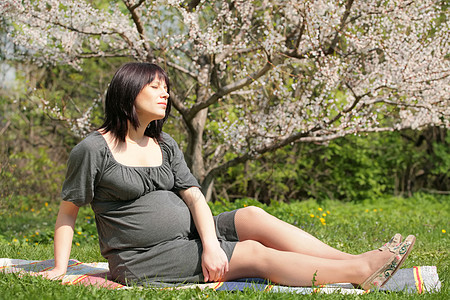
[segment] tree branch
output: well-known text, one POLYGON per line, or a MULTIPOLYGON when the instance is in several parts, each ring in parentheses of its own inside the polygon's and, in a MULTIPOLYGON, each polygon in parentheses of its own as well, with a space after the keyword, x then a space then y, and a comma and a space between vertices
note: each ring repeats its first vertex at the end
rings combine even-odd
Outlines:
POLYGON ((192 0, 188 2, 186 0, 184 4, 186 6, 189 12, 190 12, 194 11, 199 4, 200 4, 200 0, 192 0))
MULTIPOLYGON (((345 131, 333 132, 326 135, 315 136, 310 135, 321 128, 317 126, 305 133, 296 133, 280 141, 253 151, 253 154, 248 152, 224 163, 218 166, 211 167, 207 172, 204 181, 209 180, 229 168, 245 162, 249 160, 255 160, 259 156, 269 152, 272 152, 285 146, 292 143, 323 143, 348 135, 358 133, 364 133, 381 132, 392 131, 393 127, 365 128, 351 128, 345 131)), ((396 130, 410 129, 409 125, 396 130)))
POLYGON ((328 48, 324 53, 328 55, 333 53, 335 50, 336 45, 339 39, 339 35, 341 31, 345 28, 346 22, 350 14, 350 11, 353 4, 354 0, 348 0, 345 6, 345 11, 342 17, 339 28, 335 33, 335 35, 331 43, 328 48))
POLYGON ((158 63, 166 64, 166 65, 175 69, 193 78, 193 79, 197 79, 197 74, 196 74, 181 66, 172 62, 165 60, 162 58, 158 57, 156 59, 158 63))
POLYGON ((144 3, 146 1, 144 0, 140 0, 140 1, 132 6, 131 7, 132 10, 134 10, 144 3))
POLYGON ((31 15, 31 17, 63 28, 68 30, 71 31, 87 35, 99 36, 104 35, 112 35, 116 34, 120 36, 128 45, 131 48, 133 48, 133 44, 123 33, 116 31, 107 32, 107 31, 96 32, 92 32, 84 31, 74 27, 58 22, 53 21, 46 19, 44 19, 36 15, 31 15))
POLYGON ((170 98, 175 109, 180 112, 183 116, 186 115, 187 112, 187 108, 186 107, 183 103, 179 98, 177 94, 176 94, 171 91, 170 96, 170 98))
POLYGON ((137 13, 136 10, 141 4, 145 2, 145 0, 140 0, 137 4, 133 5, 130 4, 128 0, 123 0, 124 3, 131 14, 134 23, 139 34, 140 39, 143 41, 143 46, 145 50, 147 53, 147 60, 151 62, 152 56, 152 50, 146 42, 145 33, 144 27, 140 19, 140 17, 137 13))
POLYGON ((79 58, 88 58, 107 57, 129 57, 132 55, 126 54, 117 54, 113 52, 107 53, 109 52, 85 52, 78 55, 76 56, 79 58))
POLYGON ((44 22, 49 23, 53 25, 61 27, 70 31, 71 31, 87 35, 96 35, 94 36, 109 35, 117 34, 119 33, 114 31, 110 32, 104 31, 98 32, 94 32, 84 31, 74 27, 58 22, 47 19, 42 18, 37 15, 35 15, 31 14, 31 17, 44 22))
POLYGON ((209 106, 218 101, 219 99, 228 94, 250 84, 265 74, 272 69, 275 63, 268 61, 259 71, 255 72, 247 77, 237 81, 229 84, 221 88, 215 93, 211 96, 205 101, 197 103, 191 107, 187 116, 187 120, 191 119, 201 110, 209 106))

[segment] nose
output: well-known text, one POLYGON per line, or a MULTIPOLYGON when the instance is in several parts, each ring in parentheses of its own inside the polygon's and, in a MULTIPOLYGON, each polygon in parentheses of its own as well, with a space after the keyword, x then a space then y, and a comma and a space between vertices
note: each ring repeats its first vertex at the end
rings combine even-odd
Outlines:
POLYGON ((167 99, 169 96, 169 94, 164 88, 161 95, 161 98, 163 98, 167 99))

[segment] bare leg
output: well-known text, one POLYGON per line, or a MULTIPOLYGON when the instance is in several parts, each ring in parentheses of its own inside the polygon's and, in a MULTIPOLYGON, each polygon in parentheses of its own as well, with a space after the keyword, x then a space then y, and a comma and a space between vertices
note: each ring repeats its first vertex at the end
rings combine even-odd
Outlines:
POLYGON ((270 280, 275 283, 294 286, 311 286, 314 278, 316 284, 347 282, 356 284, 360 284, 385 263, 393 255, 387 251, 378 251, 376 255, 372 255, 371 258, 363 258, 343 260, 328 259, 291 252, 281 251, 267 247, 256 241, 247 240, 237 244, 232 256, 229 267, 229 271, 225 276, 224 280, 232 280, 240 278, 254 277, 265 278, 270 280))
POLYGON ((337 260, 350 259, 357 259, 358 256, 346 253, 333 248, 322 242, 308 233, 273 216, 267 213, 258 207, 252 206, 240 209, 236 212, 235 219, 236 230, 240 241, 252 240, 257 241, 267 247, 283 251, 294 252, 311 256, 337 260))

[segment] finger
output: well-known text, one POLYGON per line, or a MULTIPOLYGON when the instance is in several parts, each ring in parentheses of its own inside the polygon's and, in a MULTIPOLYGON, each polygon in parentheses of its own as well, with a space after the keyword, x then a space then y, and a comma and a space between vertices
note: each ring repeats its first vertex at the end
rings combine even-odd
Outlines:
POLYGON ((35 272, 31 271, 27 273, 29 274, 28 275, 36 277, 42 276, 44 275, 38 272, 35 272))
POLYGON ((210 278, 209 276, 209 272, 208 272, 207 268, 206 268, 203 266, 202 265, 202 270, 204 278, 204 281, 207 282, 208 282, 210 278))
POLYGON ((221 268, 216 274, 216 281, 221 281, 224 275, 224 268, 221 268))
POLYGON ((228 261, 226 261, 224 271, 224 276, 227 272, 228 274, 229 269, 229 265, 228 261))
POLYGON ((218 280, 220 274, 220 270, 214 269, 208 269, 209 273, 210 281, 215 282, 218 280))
POLYGON ((36 272, 34 276, 40 276, 47 279, 52 280, 62 280, 65 274, 53 274, 46 272, 38 272, 37 274, 36 272))
POLYGON ((219 282, 222 277, 222 274, 223 272, 224 271, 220 270, 216 272, 215 277, 215 279, 216 283, 218 280, 219 282))
POLYGON ((46 272, 30 272, 30 275, 37 277, 41 277, 47 279, 51 279, 48 273, 46 272))

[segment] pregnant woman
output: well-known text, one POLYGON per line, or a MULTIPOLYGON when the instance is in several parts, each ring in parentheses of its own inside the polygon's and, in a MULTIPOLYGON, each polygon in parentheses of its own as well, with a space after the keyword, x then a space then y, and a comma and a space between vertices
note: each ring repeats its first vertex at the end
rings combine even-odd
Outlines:
POLYGON ((249 277, 265 278, 279 284, 295 286, 310 286, 314 279, 316 284, 347 282, 359 285, 365 289, 382 286, 400 266, 410 252, 415 240, 414 236, 408 236, 404 241, 398 233, 387 244, 378 249, 357 255, 342 252, 323 243, 309 234, 268 214, 261 209, 254 207, 248 207, 213 216, 199 188, 199 184, 190 171, 176 142, 167 134, 162 131, 162 127, 169 115, 171 104, 169 96, 169 80, 164 70, 155 64, 143 63, 129 63, 122 66, 113 77, 107 92, 105 104, 105 122, 99 129, 91 133, 72 150, 69 158, 66 177, 62 191, 62 200, 56 223, 54 243, 55 268, 42 274, 49 278, 58 278, 66 272, 71 249, 74 227, 79 207, 90 204, 95 214, 101 253, 108 261, 111 274, 116 281, 126 284, 150 285, 157 284, 220 281, 249 277))

